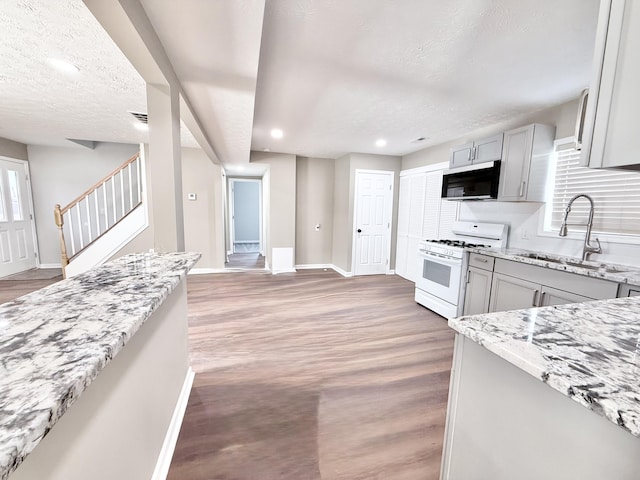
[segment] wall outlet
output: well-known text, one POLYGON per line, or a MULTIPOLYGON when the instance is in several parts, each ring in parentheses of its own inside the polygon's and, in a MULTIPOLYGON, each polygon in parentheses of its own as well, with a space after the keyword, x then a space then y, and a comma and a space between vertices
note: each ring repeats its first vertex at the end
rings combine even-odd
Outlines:
POLYGON ((188 196, 188 200, 193 201, 197 200, 197 194, 195 193, 189 193, 188 196))
POLYGON ((527 229, 523 229, 521 230, 521 234, 520 236, 522 240, 528 240, 530 239, 529 232, 527 229))

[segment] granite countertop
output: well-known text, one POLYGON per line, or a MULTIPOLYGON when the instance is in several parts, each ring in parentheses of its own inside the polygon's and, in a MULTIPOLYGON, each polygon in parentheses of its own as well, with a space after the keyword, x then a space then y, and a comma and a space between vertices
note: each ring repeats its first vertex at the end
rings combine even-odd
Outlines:
POLYGON ((636 436, 640 436, 640 296, 616 299, 477 315, 449 319, 449 326, 459 333, 477 343, 589 409, 603 416, 636 436))
POLYGON ((125 345, 179 283, 201 256, 196 253, 169 253, 165 254, 136 254, 128 255, 70 279, 64 280, 0 306, 0 479, 5 480, 37 445, 58 420, 125 345))
POLYGON ((640 267, 625 265, 615 265, 602 262, 593 261, 581 262, 576 258, 517 249, 504 249, 500 250, 488 248, 477 248, 466 248, 467 251, 471 252, 543 267, 596 278, 608 280, 619 283, 627 283, 633 285, 640 285, 640 267))

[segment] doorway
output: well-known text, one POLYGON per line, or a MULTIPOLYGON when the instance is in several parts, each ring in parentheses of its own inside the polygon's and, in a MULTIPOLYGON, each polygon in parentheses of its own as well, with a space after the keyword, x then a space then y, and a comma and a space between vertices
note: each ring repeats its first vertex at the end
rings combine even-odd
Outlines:
POLYGON ((389 272, 393 194, 394 172, 390 171, 360 170, 356 170, 354 205, 354 221, 352 270, 355 275, 362 275, 385 274, 389 272))
POLYGON ((37 267, 36 241, 31 192, 29 180, 28 162, 0 157, 0 278, 37 267))
POLYGON ((229 244, 230 249, 226 268, 253 269, 263 269, 265 265, 263 251, 263 231, 262 180, 255 178, 230 178, 228 182, 229 226, 230 239, 229 244))

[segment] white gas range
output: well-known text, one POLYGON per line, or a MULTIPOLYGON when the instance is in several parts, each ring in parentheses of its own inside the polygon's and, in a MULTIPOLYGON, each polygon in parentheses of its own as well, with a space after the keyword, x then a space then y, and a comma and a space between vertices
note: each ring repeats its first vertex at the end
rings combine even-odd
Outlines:
POLYGON ((463 308, 466 284, 464 280, 466 276, 469 254, 464 247, 483 247, 501 249, 506 248, 508 225, 472 222, 455 222, 453 229, 454 237, 450 239, 438 240, 426 240, 420 243, 418 259, 419 263, 418 278, 416 282, 415 301, 444 317, 449 318, 460 316, 463 308))

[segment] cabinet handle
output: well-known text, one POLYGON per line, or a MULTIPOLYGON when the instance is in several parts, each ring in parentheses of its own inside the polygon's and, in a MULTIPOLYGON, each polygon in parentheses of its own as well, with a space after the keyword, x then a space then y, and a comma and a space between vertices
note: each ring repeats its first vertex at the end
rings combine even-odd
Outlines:
POLYGON ((542 291, 541 293, 539 306, 542 306, 544 303, 544 299, 546 292, 542 291))
POLYGON ((523 181, 520 186, 519 195, 520 197, 524 196, 524 194, 526 183, 527 182, 523 181))
POLYGON ((473 147, 472 152, 472 161, 476 159, 476 147, 473 147))
POLYGON ((584 131, 584 126, 586 118, 586 111, 589 93, 589 89, 584 89, 581 94, 579 103, 578 114, 576 122, 575 131, 575 149, 579 151, 581 150, 584 131))
POLYGON ((472 160, 472 154, 473 148, 469 148, 468 157, 468 162, 471 162, 472 160))
POLYGON ((533 307, 537 307, 538 305, 537 301, 538 299, 539 291, 537 288, 534 292, 533 296, 532 305, 533 307))

